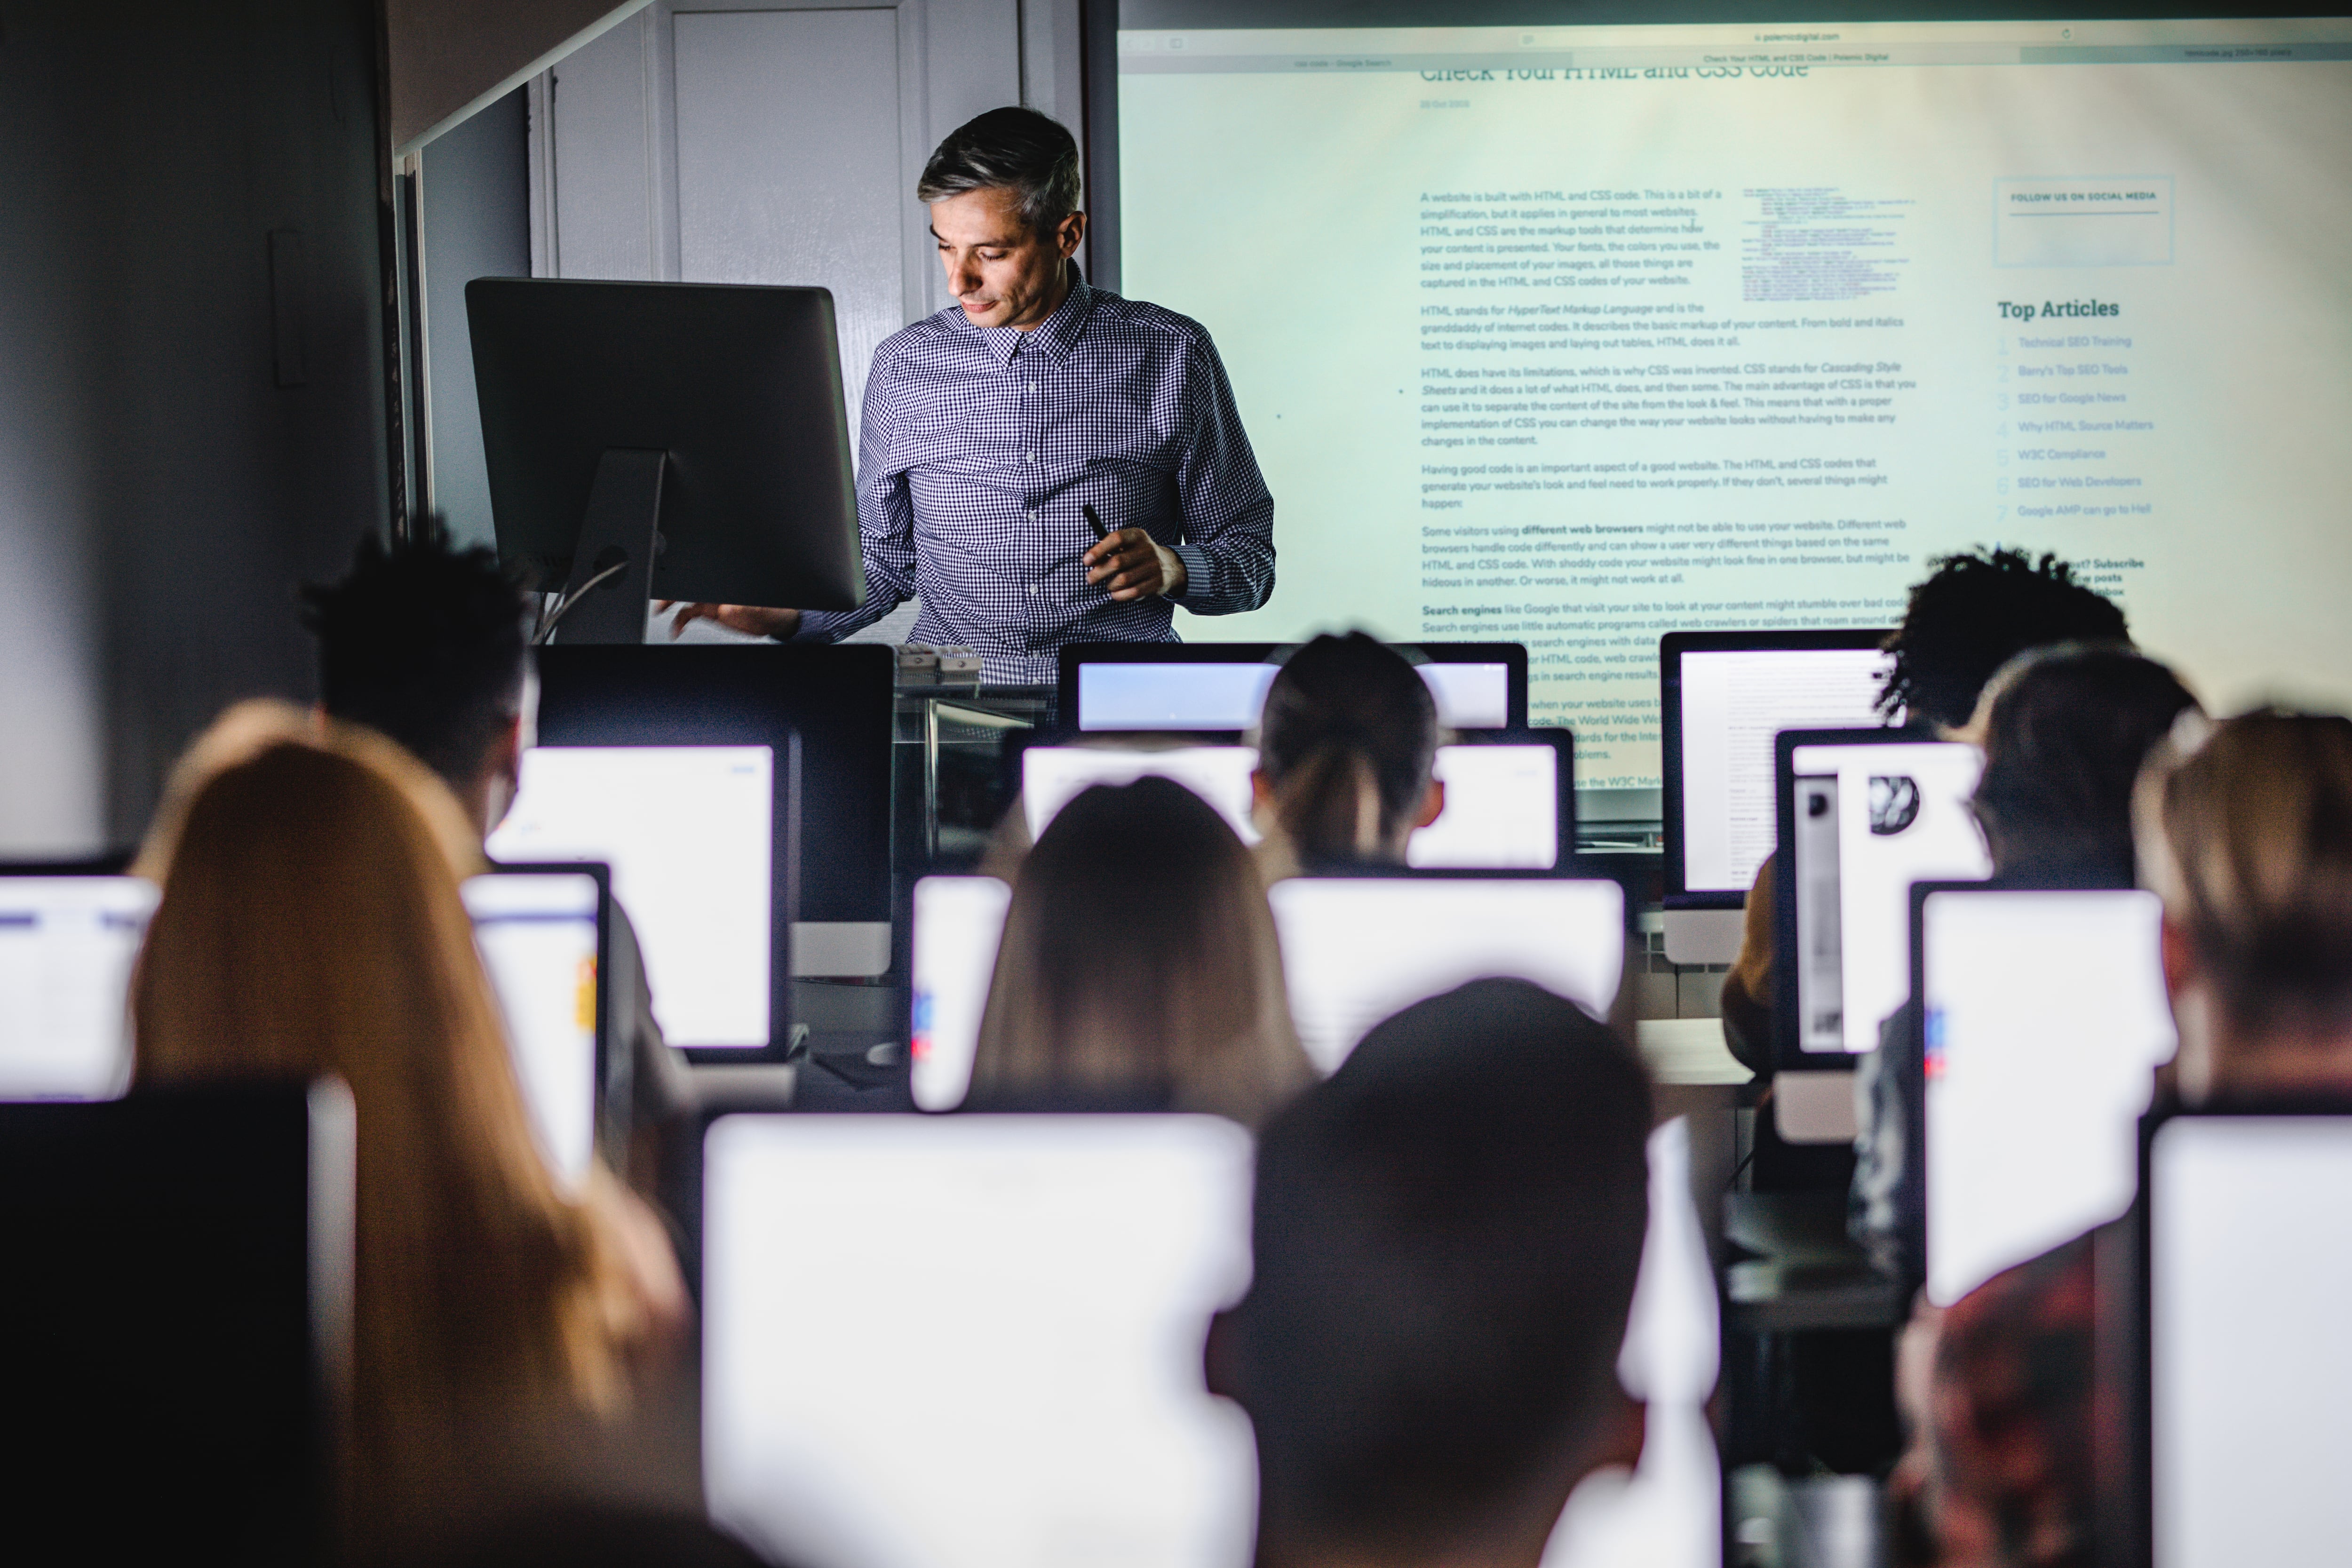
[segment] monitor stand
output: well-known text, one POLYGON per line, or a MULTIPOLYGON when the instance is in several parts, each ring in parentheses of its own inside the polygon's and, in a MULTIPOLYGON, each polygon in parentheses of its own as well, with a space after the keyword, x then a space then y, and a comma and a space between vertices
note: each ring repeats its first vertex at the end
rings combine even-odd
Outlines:
POLYGON ((1724 910, 1667 910, 1662 912, 1663 944, 1668 960, 1678 965, 1727 965, 1737 961, 1743 946, 1746 915, 1742 908, 1724 910))
POLYGON ((600 459, 572 559, 572 564, 550 638, 562 645, 643 643, 647 629, 653 560, 665 543, 658 529, 667 450, 608 447, 600 459))

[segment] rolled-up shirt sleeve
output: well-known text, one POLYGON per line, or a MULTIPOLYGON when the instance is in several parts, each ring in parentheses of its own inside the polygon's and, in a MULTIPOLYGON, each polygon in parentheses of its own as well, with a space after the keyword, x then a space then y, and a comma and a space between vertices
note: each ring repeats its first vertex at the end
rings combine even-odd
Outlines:
POLYGON ((1173 600, 1196 615, 1225 615, 1257 609, 1267 602, 1275 586, 1274 503, 1242 424, 1228 378, 1213 344, 1202 338, 1189 348, 1186 381, 1192 429, 1177 468, 1176 486, 1184 541, 1171 548, 1185 567, 1186 585, 1173 600))
POLYGON ((896 424, 892 366, 885 363, 885 352, 877 351, 866 384, 861 424, 856 493, 861 552, 866 589, 866 602, 855 611, 804 611, 793 641, 831 642, 878 621, 915 594, 916 552, 913 532, 913 510, 905 466, 894 458, 896 424))

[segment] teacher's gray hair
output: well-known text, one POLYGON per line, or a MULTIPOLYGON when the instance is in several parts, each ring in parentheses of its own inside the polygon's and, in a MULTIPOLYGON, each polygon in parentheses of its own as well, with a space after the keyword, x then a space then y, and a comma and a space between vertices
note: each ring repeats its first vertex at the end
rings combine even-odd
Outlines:
POLYGON ((926 205, 978 189, 1006 189, 1016 195, 1020 216, 1037 234, 1050 234, 1080 206, 1082 189, 1078 147, 1069 132, 1052 118, 1027 108, 1007 107, 984 112, 950 132, 933 153, 918 181, 917 196, 926 205))

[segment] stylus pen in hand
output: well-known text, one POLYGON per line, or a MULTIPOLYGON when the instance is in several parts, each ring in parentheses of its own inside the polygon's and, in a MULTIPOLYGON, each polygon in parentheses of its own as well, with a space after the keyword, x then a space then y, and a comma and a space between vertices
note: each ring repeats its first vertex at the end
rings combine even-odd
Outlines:
POLYGON ((1101 520, 1094 506, 1090 503, 1083 503, 1082 508, 1083 516, 1098 541, 1105 541, 1109 537, 1111 531, 1101 520))

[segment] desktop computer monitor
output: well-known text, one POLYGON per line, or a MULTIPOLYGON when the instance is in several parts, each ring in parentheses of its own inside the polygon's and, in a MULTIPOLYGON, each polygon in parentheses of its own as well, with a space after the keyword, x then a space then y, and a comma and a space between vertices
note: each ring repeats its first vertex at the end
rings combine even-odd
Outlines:
MULTIPOLYGON (((1406 845, 1407 864, 1414 868, 1541 870, 1561 865, 1574 851, 1572 742, 1561 730, 1483 732, 1477 741, 1440 746, 1433 766, 1435 778, 1445 786, 1445 807, 1435 820, 1413 831, 1406 845)), ((1239 744, 1140 748, 1097 742, 1029 746, 1020 752, 1024 815, 1033 840, 1067 802, 1091 784, 1123 784, 1146 775, 1172 777, 1212 805, 1247 845, 1258 842, 1251 778, 1257 763, 1255 749, 1239 744)))
POLYGON ((610 867, 612 894, 630 917, 639 937, 656 1016, 669 1045, 691 1050, 741 1054, 772 1050, 786 1038, 790 1021, 780 879, 772 867, 789 854, 789 836, 776 830, 790 820, 791 746, 712 744, 694 746, 534 747, 523 753, 520 788, 511 812, 487 841, 492 858, 516 864, 593 860, 610 867))
MULTIPOLYGON (((1481 976, 1502 974, 1528 978, 1605 1017, 1617 994, 1625 954, 1623 889, 1612 880, 1424 873, 1380 877, 1293 878, 1269 889, 1295 1028, 1318 1068, 1329 1073, 1371 1026, 1405 1006, 1481 976)), ((1010 895, 1005 883, 988 877, 930 877, 918 882, 914 895, 912 1079, 915 1102, 925 1110, 951 1110, 964 1100, 1010 895)))
POLYGON ((1983 763, 1977 747, 1886 730, 1786 731, 1778 737, 1776 764, 1780 855, 1775 883, 1776 1039, 1782 1068, 1847 1068, 1853 1056, 1877 1047, 1880 1026, 1908 995, 1910 889, 1916 881, 1982 880, 1992 869, 1969 804, 1983 763))
POLYGON ((1927 1284, 1930 1299, 1947 1307, 1996 1274, 2124 1214, 2136 1193, 2138 1121, 2150 1103, 2154 1069, 2172 1056, 2177 1042, 2159 959, 2160 900, 2147 891, 2025 890, 1927 882, 1914 888, 1913 981, 1925 1032, 1927 1284))
POLYGON ((703 1192, 703 1461, 710 1515, 776 1562, 856 1563, 870 1568, 1025 1568, 1045 1562, 1129 1563, 1144 1568, 1225 1568, 1249 1561, 1254 1521, 1254 1447, 1246 1416, 1203 1387, 1201 1346, 1211 1314, 1241 1296, 1248 1282, 1252 1141, 1238 1124, 1207 1116, 737 1116, 719 1119, 706 1134, 703 1192), (874 1354, 811 1344, 808 1316, 818 1306, 830 1320, 853 1324, 874 1354))
MULTIPOLYGON (((782 749, 791 734, 800 737, 796 833, 779 816, 775 842, 793 850, 775 858, 779 918, 790 931, 790 975, 876 977, 891 967, 893 905, 891 824, 895 658, 887 646, 554 647, 541 650, 538 741, 551 747, 762 745, 782 749)), ((615 884, 625 909, 635 914, 626 889, 615 884)))
POLYGON ((2343 1306, 2352 1296, 2352 1233, 2344 1217, 2344 1193, 2352 1190, 2352 1117, 2338 1104, 2328 1113, 2286 1106, 2169 1116, 2148 1133, 2142 1172, 2147 1369, 2153 1562, 2160 1568, 2230 1568, 2247 1563, 2310 1568, 2340 1561, 2352 1532, 2352 1490, 2342 1484, 2347 1411, 2352 1411, 2352 1337, 2344 1332, 2343 1306))
POLYGON ((562 1184, 575 1190, 587 1174, 594 1153, 608 1017, 604 982, 607 970, 608 868, 591 862, 495 867, 492 873, 470 878, 461 889, 479 950, 501 1007, 519 1085, 542 1153, 562 1184))
MULTIPOLYGON (((488 485, 500 556, 537 570, 547 583, 581 584, 614 545, 633 567, 614 586, 609 633, 589 639, 642 641, 648 597, 842 610, 861 605, 865 594, 833 300, 824 289, 484 277, 465 287, 488 485), (599 497, 626 511, 611 534, 583 534, 609 452, 656 458, 641 486, 599 497)), ((593 599, 556 631, 585 626, 593 599)))
MULTIPOLYGON (((1066 644, 1059 650, 1058 711, 1065 728, 1079 731, 1239 732, 1256 724, 1267 689, 1294 645, 1262 643, 1094 643, 1066 644)), ((1454 731, 1527 728, 1528 655, 1522 644, 1422 643, 1395 646, 1417 665, 1436 702, 1440 723, 1454 731)))
POLYGON ((0 1100, 100 1100, 121 1093, 130 1077, 129 990, 132 968, 160 890, 146 880, 120 874, 120 862, 0 867, 0 1100))
POLYGON ((1623 889, 1613 880, 1421 873, 1413 876, 1301 877, 1275 883, 1268 894, 1278 931, 1291 1012, 1301 1042, 1320 1070, 1332 1072, 1371 1027, 1406 1006, 1483 976, 1514 976, 1532 981, 1578 1004, 1596 1017, 1607 1017, 1618 992, 1625 957, 1627 926, 1623 889))
POLYGON ((349 1091, 329 1081, 229 1089, 142 1092, 94 1104, 0 1104, 0 1234, 7 1237, 7 1287, 0 1291, 0 1342, 12 1347, 5 1404, 16 1443, 0 1471, 0 1502, 16 1537, 44 1536, 63 1548, 47 1557, 110 1563, 164 1563, 201 1556, 269 1568, 314 1564, 333 1559, 335 1411, 347 1396, 354 1265, 355 1122, 349 1091))
POLYGON ((1774 846, 1773 764, 1775 737, 1780 731, 1869 726, 1878 721, 1874 705, 1891 658, 1878 650, 1886 630, 1676 632, 1660 639, 1664 926, 1669 955, 1678 963, 1729 963, 1738 953, 1740 910, 1760 865, 1774 846))

